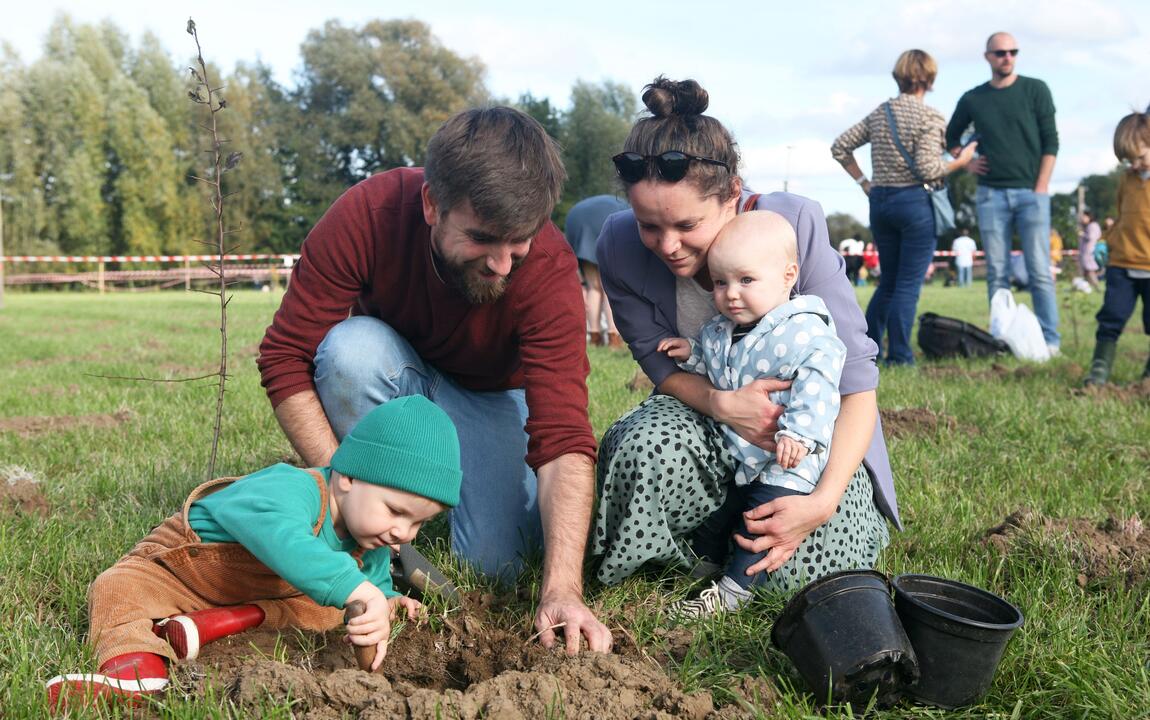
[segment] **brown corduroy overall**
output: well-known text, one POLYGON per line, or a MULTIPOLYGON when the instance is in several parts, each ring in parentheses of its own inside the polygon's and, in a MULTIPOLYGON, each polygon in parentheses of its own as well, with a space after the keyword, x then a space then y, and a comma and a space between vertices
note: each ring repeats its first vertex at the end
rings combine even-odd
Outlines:
MULTIPOLYGON (((171 646, 152 632, 154 621, 177 614, 230 605, 256 604, 267 614, 262 626, 275 629, 291 627, 319 631, 331 630, 342 623, 341 609, 320 606, 274 573, 239 543, 204 543, 185 521, 191 504, 239 479, 231 477, 208 481, 191 492, 182 509, 159 525, 113 566, 99 575, 89 588, 90 636, 100 665, 122 653, 149 652, 177 660, 171 646)), ((329 500, 327 484, 319 472, 310 470, 320 488, 321 508, 312 532, 318 534, 326 516, 329 500)))

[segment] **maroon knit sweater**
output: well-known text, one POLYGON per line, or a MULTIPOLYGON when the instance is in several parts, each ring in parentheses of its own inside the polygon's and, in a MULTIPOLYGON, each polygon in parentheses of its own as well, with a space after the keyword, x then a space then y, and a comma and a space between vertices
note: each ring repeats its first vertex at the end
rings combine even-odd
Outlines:
POLYGON ((293 394, 313 388, 315 350, 331 327, 354 313, 379 317, 406 338, 423 359, 469 390, 484 391, 526 387, 528 447, 527 462, 534 469, 566 453, 581 453, 595 459, 596 444, 589 422, 583 302, 574 254, 556 227, 549 222, 535 238, 523 264, 516 270, 503 297, 493 303, 473 305, 436 275, 430 249, 430 228, 424 221, 421 199, 422 168, 401 168, 376 175, 347 190, 329 209, 305 239, 286 294, 262 342, 258 361, 262 382, 274 407, 293 394))

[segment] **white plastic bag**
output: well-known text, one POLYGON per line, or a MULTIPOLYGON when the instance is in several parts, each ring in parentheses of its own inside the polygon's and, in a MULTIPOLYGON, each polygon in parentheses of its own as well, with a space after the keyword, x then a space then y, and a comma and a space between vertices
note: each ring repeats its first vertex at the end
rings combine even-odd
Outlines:
POLYGON ((989 327, 992 335, 1006 342, 1015 356, 1022 359, 1043 362, 1050 360, 1050 352, 1038 321, 1032 310, 1027 305, 1020 305, 1015 302, 1012 292, 1008 289, 998 289, 992 297, 989 327))

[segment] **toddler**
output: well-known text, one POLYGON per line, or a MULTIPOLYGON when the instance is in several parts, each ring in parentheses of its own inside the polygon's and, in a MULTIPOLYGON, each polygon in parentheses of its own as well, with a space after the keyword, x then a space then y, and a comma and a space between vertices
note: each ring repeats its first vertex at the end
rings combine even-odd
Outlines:
MULTIPOLYGON (((1102 385, 1108 381, 1114 363, 1119 336, 1141 297, 1144 332, 1150 333, 1150 106, 1145 112, 1129 114, 1121 120, 1115 131, 1113 143, 1116 156, 1130 167, 1120 178, 1117 201, 1118 217, 1095 247, 1095 256, 1099 265, 1106 265, 1104 303, 1096 317, 1098 324, 1095 347, 1090 370, 1084 381, 1085 385, 1102 385)), ((1142 373, 1142 379, 1150 378, 1150 357, 1142 373)))
POLYGON ((47 683, 50 705, 57 710, 98 700, 136 704, 168 687, 168 663, 195 658, 203 644, 258 626, 326 631, 340 626, 346 605, 361 600, 367 611, 347 623, 349 642, 377 648, 372 670, 378 668, 386 652, 391 620, 402 606, 410 616, 417 613, 421 603, 394 592, 390 577, 391 545, 411 542, 424 521, 459 503, 461 474, 458 438, 452 422, 443 411, 421 395, 396 398, 370 411, 345 437, 327 467, 304 470, 280 463, 243 477, 212 480, 193 490, 180 511, 164 521, 89 587, 90 632, 99 672, 57 676, 47 683))

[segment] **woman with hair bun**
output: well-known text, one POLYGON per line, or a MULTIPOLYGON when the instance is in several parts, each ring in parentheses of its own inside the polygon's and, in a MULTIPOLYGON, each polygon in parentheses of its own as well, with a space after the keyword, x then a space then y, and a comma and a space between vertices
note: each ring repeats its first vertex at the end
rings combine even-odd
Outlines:
MULTIPOLYGON (((790 594, 821 575, 844 569, 871 567, 889 539, 887 520, 899 526, 893 483, 876 404, 877 353, 838 254, 831 245, 823 212, 816 202, 789 193, 753 194, 742 185, 736 144, 723 124, 706 114, 708 93, 693 80, 673 81, 660 77, 645 88, 642 98, 651 115, 638 119, 614 162, 632 209, 610 217, 596 245, 602 281, 614 310, 617 325, 632 354, 655 385, 657 392, 610 426, 601 443, 597 475, 600 502, 592 529, 592 553, 601 557, 597 577, 606 584, 618 583, 648 562, 709 576, 722 569, 733 536, 741 548, 760 555, 747 571, 754 585, 790 594), (664 338, 696 336, 701 326, 716 314, 706 256, 721 227, 737 214, 754 209, 775 211, 789 221, 798 238, 799 275, 793 293, 821 297, 848 352, 840 383, 842 401, 825 469, 811 494, 784 496, 744 513, 731 480, 736 462, 724 447, 722 423, 750 442, 773 452, 780 408, 770 394, 788 387, 788 382, 761 378, 738 390, 718 391, 705 377, 685 372, 657 347, 664 338)), ((738 607, 746 600, 711 586, 694 605, 715 613, 738 607)))

